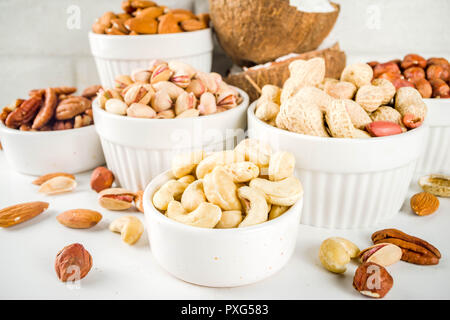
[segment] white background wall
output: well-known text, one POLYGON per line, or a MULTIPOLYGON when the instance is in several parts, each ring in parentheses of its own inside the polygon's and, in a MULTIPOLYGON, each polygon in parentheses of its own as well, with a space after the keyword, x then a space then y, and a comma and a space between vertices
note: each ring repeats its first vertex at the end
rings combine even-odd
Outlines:
MULTIPOLYGON (((105 11, 120 11, 120 0, 0 0, 0 106, 8 103, 18 97, 25 97, 29 89, 57 85, 74 85, 82 88, 98 82, 94 61, 90 56, 87 34, 94 20, 105 11), (79 28, 70 29, 67 25, 72 12, 67 11, 80 9, 81 21, 79 28)), ((450 50, 450 0, 335 0, 341 7, 341 13, 331 38, 339 40, 342 47, 351 56, 377 56, 387 54, 398 56, 411 52, 449 56, 450 50)), ((189 5, 190 0, 155 0, 160 4, 179 2, 189 5)), ((197 0, 197 6, 203 8, 207 7, 207 0, 197 0)))

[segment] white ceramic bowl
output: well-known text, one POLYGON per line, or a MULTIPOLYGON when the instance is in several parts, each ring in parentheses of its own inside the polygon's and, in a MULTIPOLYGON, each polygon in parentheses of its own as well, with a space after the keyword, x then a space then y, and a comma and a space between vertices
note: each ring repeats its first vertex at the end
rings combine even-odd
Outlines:
POLYGON ((100 137, 108 166, 114 173, 118 182, 122 187, 132 190, 143 190, 153 177, 170 168, 172 158, 175 154, 201 149, 209 151, 220 151, 234 148, 240 140, 244 139, 246 124, 246 113, 249 102, 248 94, 236 87, 243 98, 243 102, 235 108, 221 113, 193 118, 181 119, 141 119, 122 116, 109 113, 100 108, 97 99, 93 103, 93 112, 97 131, 100 137))
POLYGON ((425 125, 403 134, 387 137, 368 139, 349 139, 327 138, 304 135, 283 130, 271 126, 258 119, 254 114, 255 102, 248 108, 248 117, 249 137, 268 142, 274 149, 290 151, 296 156, 296 175, 301 181, 304 187, 304 207, 300 223, 318 227, 350 229, 370 227, 374 226, 398 213, 405 199, 422 146, 429 128, 425 125))
POLYGON ((232 229, 204 229, 185 225, 167 218, 154 207, 151 200, 155 192, 167 181, 172 178, 171 172, 165 172, 152 180, 145 190, 144 197, 144 207, 146 224, 152 253, 159 264, 172 275, 182 280, 199 285, 213 287, 231 287, 249 284, 267 278, 278 271, 287 264, 293 252, 295 247, 303 200, 299 200, 296 204, 278 218, 255 226, 232 229))
POLYGON ((416 173, 421 175, 426 174, 434 174, 438 173, 445 174, 450 174, 450 99, 424 99, 424 101, 428 107, 428 114, 426 120, 426 122, 430 129, 429 134, 424 147, 422 156, 419 160, 418 164, 416 168, 416 173))
POLYGON ((155 59, 161 59, 166 61, 177 60, 184 62, 201 71, 207 72, 211 72, 213 47, 212 32, 210 28, 198 31, 169 34, 144 35, 132 36, 121 36, 97 34, 90 32, 89 37, 91 51, 95 59, 102 86, 108 88, 114 87, 114 79, 117 75, 124 74, 131 74, 135 69, 148 68, 151 61, 155 59))
POLYGON ((99 138, 95 130, 94 125, 76 129, 58 131, 38 132, 26 132, 8 128, 0 122, 0 138, 5 154, 5 156, 11 168, 19 172, 32 175, 41 175, 56 172, 78 173, 92 169, 105 163, 105 161, 99 138))

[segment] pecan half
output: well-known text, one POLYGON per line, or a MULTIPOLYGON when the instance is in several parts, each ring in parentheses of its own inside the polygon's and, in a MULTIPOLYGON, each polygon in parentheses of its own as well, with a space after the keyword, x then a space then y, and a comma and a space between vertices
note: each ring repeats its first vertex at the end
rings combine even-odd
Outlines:
POLYGON ((35 96, 25 101, 17 108, 8 115, 5 121, 5 125, 11 128, 17 129, 20 125, 25 124, 29 122, 34 118, 40 107, 42 101, 40 97, 35 96))
POLYGON ((402 260, 411 263, 422 265, 433 265, 438 264, 441 257, 439 250, 429 243, 419 238, 407 234, 397 229, 385 229, 375 232, 372 236, 372 240, 374 244, 383 243, 391 243, 396 245, 402 249, 402 260))
POLYGON ((52 118, 54 114, 58 99, 55 90, 52 88, 47 88, 45 91, 45 100, 43 106, 42 106, 33 122, 32 127, 34 129, 39 129, 41 128, 49 122, 52 118))
POLYGON ((60 102, 56 109, 56 116, 55 116, 57 120, 67 120, 72 118, 84 112, 91 107, 91 101, 83 97, 70 97, 60 102))

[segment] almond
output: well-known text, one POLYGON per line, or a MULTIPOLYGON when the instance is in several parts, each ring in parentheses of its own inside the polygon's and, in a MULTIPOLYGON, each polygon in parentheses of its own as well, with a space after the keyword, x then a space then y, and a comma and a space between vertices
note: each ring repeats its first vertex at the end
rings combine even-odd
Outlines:
POLYGON ((75 180, 75 176, 74 176, 71 174, 59 172, 55 173, 52 173, 44 175, 31 182, 36 185, 41 185, 47 181, 53 178, 57 177, 62 176, 75 180))
POLYGON ((8 207, 0 210, 0 227, 8 227, 16 225, 31 219, 38 215, 47 209, 49 205, 47 202, 27 202, 29 203, 24 203, 8 207))
POLYGON ((63 225, 70 228, 81 229, 85 229, 90 228, 94 226, 102 219, 102 215, 96 211, 84 209, 72 209, 74 210, 69 210, 62 213, 55 218, 63 225))
POLYGON ((437 197, 430 193, 426 192, 422 192, 417 194, 416 194, 411 198, 410 203, 412 209, 417 215, 422 216, 426 216, 432 214, 438 210, 439 206, 439 201, 437 197))
POLYGON ((158 22, 153 18, 141 17, 139 16, 125 21, 124 25, 128 30, 133 31, 140 34, 153 34, 157 33, 158 27, 158 22))
POLYGON ((158 33, 161 34, 178 33, 183 31, 178 24, 178 21, 176 17, 172 13, 168 13, 168 14, 163 15, 158 18, 159 22, 158 29, 158 33))

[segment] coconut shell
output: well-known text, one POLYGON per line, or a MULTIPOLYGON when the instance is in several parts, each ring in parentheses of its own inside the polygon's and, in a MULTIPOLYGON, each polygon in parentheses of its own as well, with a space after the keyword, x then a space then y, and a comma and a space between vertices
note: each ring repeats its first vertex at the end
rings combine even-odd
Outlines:
POLYGON ((317 57, 321 57, 325 59, 326 71, 326 77, 338 79, 346 65, 346 56, 344 52, 340 50, 339 44, 336 44, 329 48, 322 50, 308 52, 292 58, 279 62, 274 62, 266 67, 250 68, 243 72, 231 75, 224 79, 227 83, 240 88, 246 92, 249 96, 251 101, 254 101, 259 98, 260 94, 257 87, 261 88, 268 83, 282 87, 284 83, 290 76, 289 65, 293 60, 302 59, 306 60, 317 57))
POLYGON ((210 0, 210 15, 219 41, 224 50, 237 65, 244 66, 266 63, 293 52, 302 53, 317 49, 322 42, 332 29, 337 19, 340 9, 340 5, 332 3, 336 10, 332 12, 322 13, 315 13, 301 12, 295 7, 289 5, 289 0, 241 0, 237 1, 223 0, 210 0))

